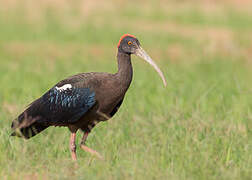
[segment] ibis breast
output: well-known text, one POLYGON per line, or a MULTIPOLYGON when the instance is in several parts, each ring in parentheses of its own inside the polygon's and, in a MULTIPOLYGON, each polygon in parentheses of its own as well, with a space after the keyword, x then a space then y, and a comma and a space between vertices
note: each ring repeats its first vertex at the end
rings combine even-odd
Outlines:
POLYGON ((77 127, 81 127, 84 131, 88 131, 92 129, 97 123, 101 121, 105 121, 113 117, 118 110, 122 103, 126 92, 128 88, 129 87, 123 87, 121 83, 114 74, 104 73, 87 73, 85 74, 76 75, 78 76, 75 78, 81 78, 82 80, 77 83, 76 86, 89 88, 91 91, 95 92, 95 98, 96 102, 94 106, 85 114, 83 116, 75 125, 77 127))

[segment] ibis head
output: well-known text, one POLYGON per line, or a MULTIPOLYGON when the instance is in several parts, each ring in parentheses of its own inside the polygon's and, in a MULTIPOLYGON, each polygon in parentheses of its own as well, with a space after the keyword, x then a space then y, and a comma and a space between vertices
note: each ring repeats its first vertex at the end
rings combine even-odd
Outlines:
POLYGON ((122 36, 118 44, 118 51, 123 53, 130 54, 134 54, 139 57, 141 58, 150 64, 157 72, 160 76, 163 82, 164 86, 166 86, 166 81, 164 76, 162 72, 155 62, 152 59, 145 51, 141 46, 139 41, 135 36, 128 34, 126 34, 122 36))

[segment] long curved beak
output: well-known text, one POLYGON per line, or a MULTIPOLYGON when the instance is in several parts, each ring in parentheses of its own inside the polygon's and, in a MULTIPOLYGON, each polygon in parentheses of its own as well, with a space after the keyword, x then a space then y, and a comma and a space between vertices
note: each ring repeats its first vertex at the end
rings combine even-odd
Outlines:
POLYGON ((167 84, 164 76, 162 72, 156 64, 151 58, 144 50, 140 45, 134 54, 140 57, 149 63, 157 72, 160 76, 163 82, 164 86, 168 85, 167 84))

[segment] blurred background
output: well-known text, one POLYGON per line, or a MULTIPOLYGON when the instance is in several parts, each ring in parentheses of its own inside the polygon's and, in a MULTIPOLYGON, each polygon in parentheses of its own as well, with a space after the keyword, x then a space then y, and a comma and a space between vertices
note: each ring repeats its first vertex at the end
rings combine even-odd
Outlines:
POLYGON ((0 168, 0 176, 6 179, 53 179, 57 178, 92 179, 250 179, 252 175, 252 70, 252 1, 248 0, 106 0, 45 0, 41 1, 27 0, 0 0, 0 168), (104 155, 106 161, 100 161, 78 149, 79 167, 75 166, 69 155, 68 143, 70 134, 66 128, 51 128, 28 141, 21 139, 9 137, 11 121, 31 102, 42 94, 60 80, 77 73, 95 71, 116 72, 117 68, 116 60, 117 44, 121 36, 126 33, 133 34, 138 38, 143 47, 162 69, 167 79, 168 85, 165 89, 158 75, 152 68, 137 57, 133 57, 134 79, 123 104, 116 116, 108 122, 100 123, 93 131, 87 141, 88 145, 104 155))

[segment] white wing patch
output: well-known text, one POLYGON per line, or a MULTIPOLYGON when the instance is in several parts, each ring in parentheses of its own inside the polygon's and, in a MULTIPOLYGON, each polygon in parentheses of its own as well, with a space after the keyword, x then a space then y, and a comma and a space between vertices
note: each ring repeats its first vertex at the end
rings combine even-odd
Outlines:
POLYGON ((58 86, 54 87, 57 88, 55 89, 61 92, 67 90, 67 89, 71 89, 72 87, 72 85, 70 84, 66 84, 61 87, 56 87, 58 86))

